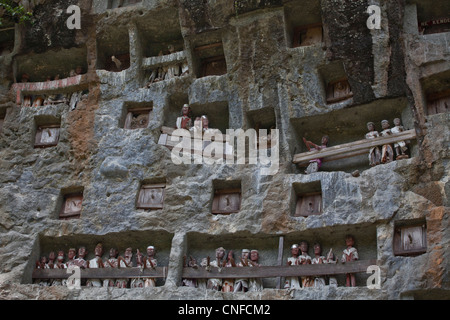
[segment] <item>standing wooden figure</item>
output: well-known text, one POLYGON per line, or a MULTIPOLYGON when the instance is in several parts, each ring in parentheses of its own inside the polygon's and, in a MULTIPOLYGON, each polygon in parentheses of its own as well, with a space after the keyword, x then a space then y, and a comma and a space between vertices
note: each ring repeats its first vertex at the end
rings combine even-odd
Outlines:
MULTIPOLYGON (((395 143, 394 142, 394 147, 396 155, 396 160, 407 159, 408 157, 409 156, 405 153, 408 148, 406 146, 406 142, 404 141, 399 141, 395 143)), ((405 128, 401 125, 401 121, 398 117, 393 120, 395 126, 391 129, 392 134, 397 134, 403 132, 405 128)))
MULTIPOLYGON (((287 259, 287 265, 290 266, 300 265, 299 252, 299 248, 298 244, 293 244, 291 247, 291 255, 292 256, 287 259)), ((284 289, 301 289, 300 282, 298 277, 286 277, 285 282, 284 289)))
MULTIPOLYGON (((345 239, 345 242, 347 247, 343 252, 343 254, 341 262, 343 263, 358 260, 359 258, 357 250, 354 246, 355 241, 353 236, 349 235, 347 235, 345 239)), ((356 283, 355 274, 349 274, 346 274, 346 286, 349 287, 355 287, 356 283)))
MULTIPOLYGON (((323 135, 321 142, 321 146, 319 146, 310 141, 309 141, 304 138, 303 139, 304 142, 308 149, 308 151, 312 151, 321 150, 327 148, 329 142, 329 138, 326 134, 324 137, 323 135)), ((310 160, 309 164, 305 172, 306 174, 310 174, 316 172, 318 172, 320 168, 322 165, 322 159, 317 158, 319 159, 316 159, 310 160)))
MULTIPOLYGON (((382 146, 381 161, 381 163, 388 163, 393 161, 394 159, 394 152, 392 147, 390 144, 386 144, 382 146)), ((381 136, 386 137, 392 135, 392 131, 391 131, 389 123, 387 120, 383 120, 381 123, 383 131, 380 134, 381 136)))
POLYGON ((188 104, 184 104, 182 108, 181 115, 181 116, 177 118, 176 124, 176 128, 179 129, 184 129, 189 130, 192 126, 192 112, 190 107, 188 104))
MULTIPOLYGON (((375 166, 379 164, 380 164, 381 158, 381 154, 379 146, 375 146, 370 149, 368 157, 369 157, 369 162, 370 166, 375 166)), ((380 136, 378 132, 378 131, 375 130, 375 125, 372 121, 367 123, 367 128, 369 131, 365 136, 366 139, 372 139, 376 138, 380 136)))

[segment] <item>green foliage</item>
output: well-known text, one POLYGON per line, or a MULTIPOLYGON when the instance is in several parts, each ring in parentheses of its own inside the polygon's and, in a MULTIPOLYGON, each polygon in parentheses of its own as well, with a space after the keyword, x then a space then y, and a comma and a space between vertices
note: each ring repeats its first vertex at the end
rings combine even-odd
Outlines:
POLYGON ((31 12, 27 12, 23 6, 16 3, 11 0, 0 0, 0 28, 3 24, 3 19, 16 22, 16 23, 22 24, 28 21, 31 21, 32 14, 31 12))

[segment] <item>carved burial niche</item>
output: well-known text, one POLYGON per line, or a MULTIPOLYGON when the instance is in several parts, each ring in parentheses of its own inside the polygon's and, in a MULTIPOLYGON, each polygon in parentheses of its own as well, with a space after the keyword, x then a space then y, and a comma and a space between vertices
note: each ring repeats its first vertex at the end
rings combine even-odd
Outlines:
POLYGON ((450 112, 450 71, 449 70, 434 74, 428 77, 421 79, 422 92, 426 98, 426 111, 427 115, 432 115, 442 113, 450 112))
POLYGON ((450 112, 450 89, 445 91, 434 94, 431 94, 427 96, 427 115, 432 115, 434 114, 450 112))
POLYGON ((427 249, 426 230, 426 224, 424 220, 417 220, 413 221, 400 221, 395 223, 394 226, 393 247, 394 255, 399 256, 412 256, 419 255, 425 253, 427 249))
POLYGON ((136 206, 137 209, 144 209, 153 210, 162 209, 164 201, 166 184, 165 182, 155 183, 149 182, 147 183, 143 183, 140 188, 137 199, 136 206))
POLYGON ((271 130, 276 128, 276 117, 274 109, 271 107, 263 108, 247 112, 247 119, 249 128, 255 129, 256 133, 258 137, 258 147, 263 147, 259 145, 260 134, 259 130, 267 130, 267 143, 266 147, 269 148, 271 147, 271 130))
POLYGON ((148 103, 126 103, 125 106, 125 114, 126 112, 123 128, 131 130, 137 129, 148 128, 151 119, 153 108, 152 102, 148 103))
POLYGON ((112 72, 118 72, 130 68, 130 49, 128 28, 124 26, 109 26, 98 33, 97 42, 97 69, 103 69, 112 72))
POLYGON ((213 181, 214 192, 211 212, 214 214, 219 214, 226 215, 239 212, 241 205, 241 181, 213 181))
POLYGON ((426 1, 414 1, 418 3, 417 4, 417 18, 419 25, 419 32, 422 34, 428 34, 450 32, 450 1, 434 1, 430 2, 426 1))
POLYGON ((197 77, 201 77, 219 75, 223 75, 227 73, 227 68, 221 35, 220 33, 214 32, 215 33, 202 34, 203 37, 196 38, 191 45, 194 49, 194 64, 197 71, 197 77))
POLYGON ((289 46, 295 47, 316 45, 322 43, 322 24, 320 4, 318 0, 311 0, 313 1, 301 2, 297 1, 286 3, 284 7, 287 39, 289 46))
POLYGON ((36 129, 34 141, 34 148, 44 148, 56 146, 59 142, 61 126, 60 124, 60 120, 52 116, 44 117, 37 117, 35 120, 36 125, 36 129))
POLYGON ((325 89, 326 103, 329 104, 337 103, 349 99, 353 97, 353 93, 343 66, 342 62, 334 62, 320 68, 319 67, 319 72, 322 78, 324 85, 325 89))
POLYGON ((294 217, 307 217, 313 215, 320 215, 323 210, 322 198, 321 181, 313 181, 315 182, 301 183, 295 183, 293 184, 295 204, 294 217))
POLYGON ((65 220, 76 219, 81 217, 82 206, 83 200, 83 188, 77 187, 78 188, 73 188, 62 191, 62 203, 61 208, 59 214, 59 220, 65 220))

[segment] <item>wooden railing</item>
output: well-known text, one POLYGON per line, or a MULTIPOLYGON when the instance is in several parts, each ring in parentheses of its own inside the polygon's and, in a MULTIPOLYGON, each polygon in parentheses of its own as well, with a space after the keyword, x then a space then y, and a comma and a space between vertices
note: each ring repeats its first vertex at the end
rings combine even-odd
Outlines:
MULTIPOLYGON (((329 264, 313 264, 294 266, 271 266, 249 267, 231 267, 221 268, 211 267, 208 271, 205 267, 191 268, 183 268, 182 278, 191 279, 201 279, 220 278, 224 279, 243 278, 260 278, 318 276, 333 275, 352 273, 359 273, 366 272, 368 267, 377 264, 377 260, 374 259, 370 260, 362 260, 343 263, 329 264)), ((131 268, 101 268, 81 269, 80 272, 81 279, 130 279, 143 277, 160 278, 166 278, 168 269, 165 267, 160 267, 145 269, 135 267, 131 268)), ((66 269, 34 269, 32 276, 33 279, 66 279, 73 274, 66 269)))

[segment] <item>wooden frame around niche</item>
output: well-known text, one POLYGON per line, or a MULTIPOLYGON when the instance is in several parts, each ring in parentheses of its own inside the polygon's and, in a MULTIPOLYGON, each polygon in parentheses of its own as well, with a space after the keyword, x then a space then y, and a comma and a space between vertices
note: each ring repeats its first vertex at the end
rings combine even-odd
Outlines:
POLYGON ((146 184, 142 185, 139 191, 138 196, 136 203, 136 209, 151 209, 155 210, 163 208, 165 193, 166 183, 156 183, 154 184, 146 184))
POLYGON ((353 93, 349 82, 347 78, 342 78, 337 80, 329 82, 327 85, 326 94, 326 100, 328 104, 330 104, 340 102, 349 99, 353 97, 353 93))
POLYGON ((211 213, 215 214, 219 214, 226 215, 239 212, 241 205, 241 188, 236 188, 234 189, 219 189, 215 190, 214 195, 211 213))
POLYGON ((36 131, 34 147, 37 148, 44 148, 56 146, 58 144, 60 135, 60 129, 61 129, 59 124, 55 124, 53 125, 44 125, 38 126, 36 131))
POLYGON ((322 202, 322 192, 313 192, 307 193, 297 195, 296 207, 294 217, 307 217, 311 215, 318 215, 322 214, 323 207, 322 202))
POLYGON ((130 108, 127 110, 127 114, 125 120, 124 129, 132 130, 137 129, 148 128, 150 122, 151 116, 153 109, 152 107, 144 107, 142 108, 130 108))
POLYGON ((426 226, 425 220, 420 222, 410 223, 400 223, 394 226, 393 245, 393 251, 395 256, 414 256, 422 254, 427 251, 426 226))
POLYGON ((427 95, 427 115, 432 115, 440 113, 445 113, 450 111, 450 89, 445 90, 440 92, 427 95))
POLYGON ((63 204, 60 211, 59 218, 61 220, 65 220, 76 219, 81 217, 82 206, 83 200, 83 194, 84 193, 81 192, 77 193, 72 193, 64 195, 64 199, 63 204))

